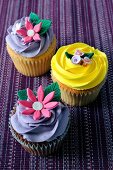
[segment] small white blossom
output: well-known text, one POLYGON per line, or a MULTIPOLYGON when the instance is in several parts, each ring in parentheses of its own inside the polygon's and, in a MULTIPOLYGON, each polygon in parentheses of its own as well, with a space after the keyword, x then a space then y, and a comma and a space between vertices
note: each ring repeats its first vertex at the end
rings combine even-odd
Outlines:
POLYGON ((83 59, 78 55, 74 55, 71 60, 73 64, 77 64, 81 62, 80 61, 83 59))

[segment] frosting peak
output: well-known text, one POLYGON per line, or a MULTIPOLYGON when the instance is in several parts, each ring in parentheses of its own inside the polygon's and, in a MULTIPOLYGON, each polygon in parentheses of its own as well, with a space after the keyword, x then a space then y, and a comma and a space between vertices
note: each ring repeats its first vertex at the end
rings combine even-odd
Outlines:
POLYGON ((60 82, 74 89, 81 90, 86 90, 94 87, 101 83, 104 79, 107 73, 108 67, 108 63, 106 55, 102 52, 97 49, 95 49, 92 47, 86 44, 82 43, 75 43, 73 44, 61 47, 53 57, 51 63, 52 69, 52 73, 55 78, 60 82), (74 64, 69 58, 67 58, 65 53, 74 54, 76 50, 80 50, 83 54, 84 53, 93 55, 91 59, 91 63, 86 65, 86 66, 78 64, 74 64))

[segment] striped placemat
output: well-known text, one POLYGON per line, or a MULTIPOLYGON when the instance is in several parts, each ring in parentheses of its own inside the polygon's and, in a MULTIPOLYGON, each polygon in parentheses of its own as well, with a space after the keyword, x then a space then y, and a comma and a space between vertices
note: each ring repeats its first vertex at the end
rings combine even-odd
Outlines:
POLYGON ((113 170, 113 33, 113 0, 28 0, 0 0, 0 170, 18 170, 16 169, 24 170, 50 170, 48 169, 55 170, 80 170, 84 170, 88 169, 101 170, 113 170), (5 37, 7 34, 7 28, 17 20, 23 16, 27 16, 32 11, 38 13, 41 18, 51 18, 54 32, 57 38, 57 50, 60 46, 80 41, 84 42, 103 51, 107 54, 109 62, 109 68, 108 77, 106 83, 102 89, 96 101, 86 107, 69 107, 72 116, 71 119, 71 126, 67 137, 60 152, 53 156, 44 157, 44 158, 33 156, 24 151, 11 135, 8 124, 9 117, 9 113, 17 99, 17 93, 18 89, 23 89, 27 87, 34 89, 40 84, 45 86, 52 82, 50 75, 50 72, 41 77, 32 78, 21 75, 15 68, 11 60, 6 51, 5 37))

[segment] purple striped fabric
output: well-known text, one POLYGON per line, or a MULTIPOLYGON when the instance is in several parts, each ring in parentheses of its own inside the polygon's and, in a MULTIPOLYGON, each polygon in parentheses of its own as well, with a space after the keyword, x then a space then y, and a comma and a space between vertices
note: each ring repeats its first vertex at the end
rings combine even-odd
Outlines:
POLYGON ((26 170, 30 169, 35 170, 39 169, 42 170, 50 169, 59 170, 78 169, 84 170, 89 169, 102 170, 113 169, 113 33, 113 1, 111 0, 28 0, 0 0, 0 169, 3 170, 9 169, 13 170, 18 169, 26 170), (96 101, 86 107, 69 107, 72 116, 71 119, 71 126, 67 137, 60 152, 53 156, 44 157, 44 158, 33 156, 24 151, 20 145, 20 144, 15 141, 10 132, 8 123, 9 119, 9 113, 17 99, 17 93, 18 89, 22 89, 28 87, 35 90, 40 83, 44 86, 52 82, 50 72, 41 77, 32 78, 21 75, 15 68, 11 60, 6 51, 5 37, 7 33, 7 28, 16 20, 27 15, 32 11, 38 13, 41 18, 50 18, 53 24, 53 28, 57 38, 57 48, 63 45, 73 43, 79 41, 87 43, 103 51, 107 54, 109 62, 109 69, 107 82, 102 89, 96 101))

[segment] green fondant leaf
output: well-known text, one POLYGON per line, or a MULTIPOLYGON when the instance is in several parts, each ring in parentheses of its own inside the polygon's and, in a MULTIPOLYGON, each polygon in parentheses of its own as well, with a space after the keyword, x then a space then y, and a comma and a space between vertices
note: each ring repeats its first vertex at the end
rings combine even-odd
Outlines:
POLYGON ((30 21, 34 24, 32 25, 36 25, 37 24, 39 20, 39 16, 36 14, 32 12, 31 12, 29 16, 30 17, 30 21))
POLYGON ((74 56, 73 55, 68 53, 69 52, 65 52, 66 57, 70 59, 74 56))
MULTIPOLYGON (((28 96, 27 95, 27 90, 25 89, 21 90, 19 90, 17 94, 17 95, 20 101, 21 100, 27 100, 28 96)), ((36 97, 37 94, 34 90, 33 92, 36 97)))
POLYGON ((56 82, 54 83, 53 83, 45 88, 44 92, 44 96, 47 96, 50 92, 55 91, 55 95, 54 96, 53 101, 60 101, 61 95, 58 83, 56 82))
POLYGON ((42 26, 40 31, 39 34, 42 35, 46 33, 50 27, 51 25, 51 21, 49 20, 44 20, 46 19, 42 20, 39 20, 37 24, 41 22, 42 22, 42 26))
POLYGON ((94 54, 95 53, 84 53, 84 57, 88 57, 90 60, 94 54))
POLYGON ((40 23, 41 22, 42 22, 42 26, 40 31, 39 34, 42 35, 46 33, 50 27, 51 25, 51 21, 49 20, 43 19, 45 20, 41 20, 38 15, 32 12, 31 12, 29 16, 30 17, 30 21, 34 24, 32 25, 36 25, 40 23))
POLYGON ((19 100, 27 100, 27 93, 26 89, 22 90, 19 90, 17 94, 19 98, 19 100))

